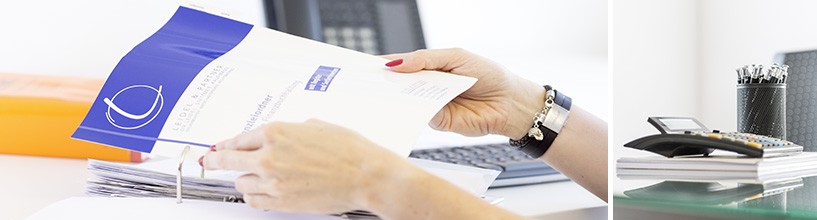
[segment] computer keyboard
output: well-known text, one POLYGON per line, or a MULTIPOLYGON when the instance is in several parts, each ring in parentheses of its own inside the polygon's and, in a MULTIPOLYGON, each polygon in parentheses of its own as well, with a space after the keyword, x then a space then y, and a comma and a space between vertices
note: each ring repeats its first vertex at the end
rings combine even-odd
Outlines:
POLYGON ((491 144, 467 146, 413 150, 409 157, 472 166, 488 169, 494 169, 502 172, 490 187, 498 187, 522 185, 566 180, 569 179, 540 160, 533 158, 514 148, 507 143, 500 144, 491 144))

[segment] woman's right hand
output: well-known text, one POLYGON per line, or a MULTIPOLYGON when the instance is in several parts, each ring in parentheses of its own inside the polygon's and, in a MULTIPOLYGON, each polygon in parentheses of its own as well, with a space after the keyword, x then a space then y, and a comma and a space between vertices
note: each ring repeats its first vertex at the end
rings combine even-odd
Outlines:
POLYGON ((435 70, 460 75, 473 77, 478 79, 475 85, 454 99, 445 106, 435 115, 429 124, 432 128, 443 131, 449 131, 468 136, 480 136, 488 134, 497 134, 516 139, 522 138, 533 123, 533 115, 543 108, 545 91, 543 87, 513 74, 495 62, 471 53, 462 49, 420 50, 408 53, 385 55, 385 58, 393 60, 387 64, 393 71, 404 73, 410 73, 422 70, 435 70))

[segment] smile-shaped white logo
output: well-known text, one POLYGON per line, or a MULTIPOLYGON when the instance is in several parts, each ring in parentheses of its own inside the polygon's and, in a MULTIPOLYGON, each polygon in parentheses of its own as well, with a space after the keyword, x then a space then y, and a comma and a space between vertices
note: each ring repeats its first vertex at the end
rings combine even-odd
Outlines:
POLYGON ((161 92, 162 88, 161 84, 157 89, 153 87, 145 85, 134 85, 125 88, 116 93, 110 99, 106 97, 103 100, 108 106, 106 114, 108 121, 114 126, 121 129, 128 129, 128 130, 140 128, 148 124, 157 117, 162 109, 164 102, 161 92), (119 103, 132 109, 133 111, 133 105, 150 104, 146 102, 137 102, 140 100, 132 100, 134 95, 141 95, 146 92, 151 93, 155 92, 156 94, 152 104, 146 112, 140 114, 136 114, 125 111, 119 106, 114 103, 118 96, 123 95, 120 99, 127 99, 119 103), (117 123, 111 113, 111 110, 123 117, 116 117, 122 119, 131 119, 117 123), (149 119, 148 117, 152 115, 149 119))

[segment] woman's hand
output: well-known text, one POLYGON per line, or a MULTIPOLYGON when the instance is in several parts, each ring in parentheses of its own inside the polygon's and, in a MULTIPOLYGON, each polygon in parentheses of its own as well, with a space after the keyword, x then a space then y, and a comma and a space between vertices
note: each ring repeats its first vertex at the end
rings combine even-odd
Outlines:
POLYGON ((262 209, 295 212, 325 214, 334 214, 354 210, 369 210, 368 200, 379 192, 401 187, 398 181, 387 183, 394 174, 407 175, 422 175, 426 174, 395 154, 369 141, 353 131, 331 124, 316 120, 310 120, 303 123, 287 123, 277 122, 268 124, 252 131, 218 143, 215 150, 205 155, 202 162, 204 167, 209 170, 215 169, 245 171, 251 172, 235 180, 236 189, 244 195, 244 199, 251 207, 262 209))
MULTIPOLYGON (((535 114, 544 108, 545 91, 542 86, 514 75, 497 64, 489 60, 460 49, 444 49, 442 50, 419 50, 411 53, 387 55, 383 57, 394 60, 386 64, 397 72, 410 73, 422 70, 435 70, 479 78, 475 85, 451 101, 435 115, 430 124, 435 129, 454 132, 465 135, 474 136, 489 134, 499 134, 518 140, 525 136, 533 124, 535 114)), ((540 158, 602 199, 607 201, 607 123, 573 104, 565 125, 546 153, 540 158)))
POLYGON ((310 120, 304 123, 271 123, 217 144, 214 151, 207 153, 201 162, 206 169, 234 170, 251 172, 235 180, 236 189, 243 194, 245 202, 254 208, 268 210, 320 214, 335 214, 355 210, 364 210, 372 212, 384 219, 522 219, 520 217, 491 205, 447 182, 426 172, 386 149, 378 146, 350 130, 317 120, 310 120))
POLYGON ((445 106, 434 116, 429 125, 437 130, 450 131, 469 136, 479 136, 489 134, 497 134, 507 136, 514 139, 521 139, 533 123, 533 115, 544 107, 544 90, 542 86, 516 76, 492 61, 461 49, 441 49, 439 50, 420 50, 410 53, 386 55, 382 57, 395 60, 387 64, 395 72, 410 73, 422 70, 435 70, 473 77, 478 79, 475 85, 454 99, 445 106))

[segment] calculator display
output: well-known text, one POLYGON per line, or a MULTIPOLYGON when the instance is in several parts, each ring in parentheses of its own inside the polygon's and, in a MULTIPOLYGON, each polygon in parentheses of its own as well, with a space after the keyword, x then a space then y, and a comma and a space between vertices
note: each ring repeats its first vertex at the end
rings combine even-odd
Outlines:
POLYGON ((661 119, 660 121, 668 128, 672 130, 696 130, 701 129, 700 125, 699 125, 693 121, 688 119, 661 119))
POLYGON ((683 117, 651 117, 647 120, 660 131, 663 133, 682 133, 686 131, 709 131, 704 125, 693 118, 683 117))

